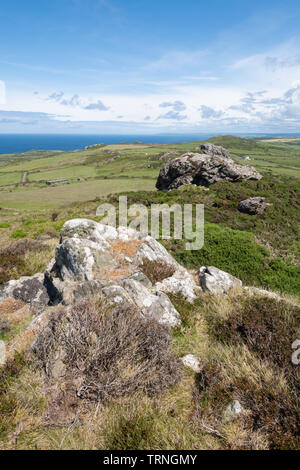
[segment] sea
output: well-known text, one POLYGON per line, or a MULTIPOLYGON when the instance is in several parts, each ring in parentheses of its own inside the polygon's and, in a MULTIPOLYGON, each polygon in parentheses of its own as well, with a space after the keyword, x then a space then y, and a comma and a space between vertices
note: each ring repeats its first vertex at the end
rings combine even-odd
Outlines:
MULTIPOLYGON (((160 143, 164 144, 171 143, 190 142, 194 141, 205 140, 218 134, 209 134, 195 133, 193 134, 161 134, 143 135, 139 134, 125 135, 116 134, 112 135, 90 134, 92 135, 82 134, 78 134, 74 135, 70 134, 0 134, 0 154, 8 154, 23 153, 32 150, 59 150, 68 151, 81 150, 90 145, 99 144, 116 144, 132 142, 155 143, 160 143)), ((300 137, 300 134, 287 135, 275 134, 236 134, 237 136, 242 137, 300 137)))

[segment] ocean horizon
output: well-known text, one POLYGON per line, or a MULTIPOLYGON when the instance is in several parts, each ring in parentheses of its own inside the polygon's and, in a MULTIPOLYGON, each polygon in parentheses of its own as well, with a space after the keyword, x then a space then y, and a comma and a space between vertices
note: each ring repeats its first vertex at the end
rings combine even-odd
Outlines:
MULTIPOLYGON (((222 135, 217 133, 188 133, 186 134, 129 134, 125 135, 121 134, 108 134, 104 135, 98 134, 79 134, 75 135, 69 134, 0 134, 0 154, 9 154, 22 153, 34 150, 57 150, 68 151, 81 150, 90 145, 103 144, 107 145, 134 142, 138 141, 145 143, 159 143, 164 144, 196 141, 205 140, 213 136, 222 135)), ((251 138, 258 137, 300 137, 300 134, 248 134, 232 134, 241 137, 247 137, 251 138)))

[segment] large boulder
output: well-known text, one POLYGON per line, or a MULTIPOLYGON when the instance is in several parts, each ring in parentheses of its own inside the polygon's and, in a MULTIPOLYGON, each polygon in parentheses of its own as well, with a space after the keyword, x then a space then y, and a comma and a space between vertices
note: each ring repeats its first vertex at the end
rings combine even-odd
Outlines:
POLYGON ((7 298, 11 298, 22 301, 30 305, 34 309, 38 309, 43 306, 48 305, 49 301, 49 296, 44 281, 44 276, 42 273, 38 273, 33 276, 24 276, 17 280, 12 280, 5 284, 4 286, 0 287, 0 301, 1 301, 7 298))
POLYGON ((257 196, 259 197, 251 197, 240 202, 238 206, 238 210, 243 213, 245 213, 251 215, 259 215, 263 214, 267 207, 271 205, 271 204, 265 202, 265 197, 261 197, 257 196))
POLYGON ((214 294, 225 294, 234 287, 241 287, 242 283, 239 279, 215 267, 201 267, 199 271, 198 270, 200 285, 204 291, 208 291, 214 294))
POLYGON ((221 146, 213 145, 215 144, 206 143, 204 144, 203 144, 196 150, 201 150, 201 153, 219 157, 227 159, 231 159, 230 153, 221 146))
POLYGON ((207 154, 193 153, 187 153, 179 157, 167 162, 161 170, 155 187, 160 190, 167 190, 176 189, 181 186, 189 184, 193 184, 199 186, 208 186, 219 181, 226 180, 232 182, 236 182, 244 180, 260 180, 262 177, 254 168, 237 164, 230 158, 224 158, 207 154))

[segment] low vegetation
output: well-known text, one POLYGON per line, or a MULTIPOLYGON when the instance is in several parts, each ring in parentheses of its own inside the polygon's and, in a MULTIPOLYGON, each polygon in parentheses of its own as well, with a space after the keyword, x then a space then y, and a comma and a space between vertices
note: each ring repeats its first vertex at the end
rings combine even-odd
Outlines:
MULTIPOLYGON (((34 347, 34 354, 17 345, 28 344, 26 328, 32 319, 30 312, 18 301, 7 301, 0 303, 0 337, 14 353, 0 370, 0 449, 107 449, 118 450, 141 449, 299 449, 299 366, 292 363, 292 343, 300 337, 300 318, 299 165, 300 147, 298 142, 258 142, 230 137, 220 137, 209 140, 228 149, 236 160, 242 163, 246 155, 251 157, 250 163, 265 174, 262 180, 232 184, 220 181, 207 191, 194 187, 184 187, 167 193, 154 191, 155 179, 163 162, 160 158, 166 151, 194 151, 200 142, 183 144, 100 146, 80 152, 27 155, 10 159, 0 158, 0 183, 27 170, 29 183, 20 186, 0 186, 0 227, 0 286, 9 280, 43 271, 53 255, 62 225, 70 218, 83 217, 101 220, 95 216, 98 204, 109 202, 118 207, 119 192, 128 195, 128 204, 199 203, 205 205, 205 243, 201 250, 185 251, 185 240, 164 240, 163 244, 180 263, 193 270, 203 265, 216 266, 240 278, 244 284, 265 288, 280 293, 280 297, 237 289, 224 296, 202 293, 192 306, 179 297, 170 298, 182 319, 182 326, 173 330, 173 340, 168 329, 154 322, 143 320, 134 312, 124 316, 102 304, 85 303, 75 308, 55 307, 49 327, 43 331, 34 347), (70 165, 77 166, 74 175, 80 166, 86 167, 85 181, 72 180, 66 187, 44 188, 43 177, 50 171, 67 171, 70 165), (271 204, 263 215, 251 216, 237 211, 239 201, 258 194, 271 204), (200 373, 182 367, 180 358, 192 353, 200 362, 200 373), (243 412, 229 419, 224 411, 234 400, 239 400, 243 412), (70 321, 73 326, 72 335, 68 334, 70 321)), ((142 271, 154 283, 174 274, 172 269, 158 263, 146 262, 142 271)), ((122 256, 123 245, 119 243, 112 248, 122 256)), ((134 256, 137 246, 133 243, 130 255, 134 256)))

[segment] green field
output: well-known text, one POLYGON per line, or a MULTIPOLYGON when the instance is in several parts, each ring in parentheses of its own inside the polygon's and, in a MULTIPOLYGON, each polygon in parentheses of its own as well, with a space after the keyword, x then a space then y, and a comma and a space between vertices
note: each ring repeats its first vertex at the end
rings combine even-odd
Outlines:
MULTIPOLYGON (((74 202, 88 200, 116 192, 145 189, 149 190, 155 188, 155 181, 164 162, 158 158, 168 151, 176 151, 180 154, 187 151, 196 151, 201 141, 186 143, 161 145, 157 144, 128 144, 112 145, 80 151, 68 152, 32 151, 24 154, 4 155, 0 156, 0 207, 29 209, 34 208, 53 208, 63 206, 74 202), (46 180, 61 178, 68 179, 70 184, 65 186, 50 188, 45 185, 46 180), (21 184, 23 172, 27 172, 25 184, 21 184)), ((279 177, 285 176, 300 179, 300 141, 285 142, 281 141, 257 141, 226 136, 209 139, 209 141, 225 147, 236 161, 242 164, 252 165, 264 174, 279 177)))

